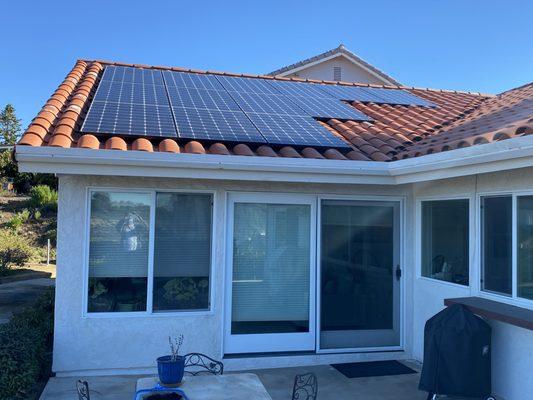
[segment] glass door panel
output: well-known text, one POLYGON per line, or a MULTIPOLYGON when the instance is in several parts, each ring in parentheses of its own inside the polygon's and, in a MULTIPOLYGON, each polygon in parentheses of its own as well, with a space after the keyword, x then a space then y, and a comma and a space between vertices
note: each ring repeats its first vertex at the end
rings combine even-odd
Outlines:
POLYGON ((320 349, 381 347, 400 346, 400 317, 399 313, 400 295, 399 277, 395 273, 399 260, 399 202, 374 202, 331 200, 323 200, 321 205, 320 314, 320 349))
POLYGON ((308 350, 314 349, 314 280, 312 272, 314 244, 314 223, 313 210, 314 206, 309 198, 298 200, 299 196, 290 197, 265 195, 270 198, 266 203, 265 196, 253 195, 235 195, 231 197, 230 206, 232 219, 230 236, 231 242, 231 269, 228 296, 231 300, 227 308, 230 317, 225 341, 226 353, 237 352, 243 353, 256 352, 308 350))

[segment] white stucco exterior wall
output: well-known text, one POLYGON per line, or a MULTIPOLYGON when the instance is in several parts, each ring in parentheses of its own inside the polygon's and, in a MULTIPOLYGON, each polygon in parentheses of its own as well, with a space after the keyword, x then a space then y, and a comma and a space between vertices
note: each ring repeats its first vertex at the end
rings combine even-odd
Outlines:
MULTIPOLYGON (((155 358, 168 353, 168 336, 183 333, 185 337, 183 352, 201 352, 221 360, 223 356, 223 327, 225 250, 226 191, 257 191, 283 193, 340 194, 359 196, 403 196, 406 207, 410 202, 410 189, 406 186, 385 187, 363 186, 262 183, 242 183, 227 181, 192 181, 172 179, 76 176, 61 176, 59 194, 56 310, 53 369, 59 375, 126 373, 155 373, 155 358), (87 202, 87 187, 105 188, 215 190, 214 243, 215 258, 211 278, 213 282, 213 298, 212 311, 207 315, 181 313, 173 315, 127 316, 101 316, 95 315, 83 316, 83 297, 86 285, 84 281, 87 202)), ((404 351, 377 353, 359 353, 336 355, 315 355, 276 357, 241 358, 224 360, 226 369, 243 369, 367 360, 411 358, 411 339, 412 313, 406 311, 404 321, 404 351)), ((404 271, 404 295, 401 306, 411 310, 412 272, 407 267, 404 271)), ((407 265, 412 265, 412 255, 406 252, 404 256, 407 265)))
MULTIPOLYGON (((464 197, 471 199, 470 214, 470 286, 468 287, 419 277, 420 268, 417 250, 416 275, 413 294, 414 313, 413 342, 413 355, 415 359, 423 361, 423 328, 426 320, 444 308, 444 298, 474 296, 479 295, 480 269, 478 245, 479 247, 478 195, 485 194, 518 191, 533 191, 533 169, 526 168, 512 171, 494 173, 415 184, 413 188, 413 195, 416 202, 423 199, 464 197)), ((493 393, 506 400, 522 400, 530 397, 533 392, 533 331, 495 321, 488 321, 493 329, 492 342, 492 377, 493 393)), ((419 223, 415 220, 414 225, 419 236, 419 223)))
MULTIPOLYGON (((317 184, 259 183, 248 182, 110 177, 80 176, 61 176, 58 221, 58 256, 54 358, 53 369, 60 375, 81 373, 85 374, 154 372, 155 357, 167 353, 167 335, 185 334, 184 352, 199 351, 217 358, 223 358, 224 294, 226 191, 256 191, 286 193, 336 194, 358 196, 401 196, 405 197, 403 241, 403 298, 404 321, 403 333, 404 351, 387 353, 362 353, 335 355, 315 355, 237 359, 224 359, 227 369, 241 369, 380 359, 423 358, 423 327, 427 319, 444 308, 443 303, 444 298, 477 295, 479 291, 479 260, 477 256, 477 194, 487 192, 533 189, 533 168, 401 186, 380 186, 317 184), (86 231, 87 187, 215 190, 215 259, 211 278, 213 282, 213 297, 212 312, 207 315, 190 314, 141 316, 83 317, 83 305, 86 231), (470 286, 466 287, 419 277, 417 240, 418 236, 417 204, 420 199, 457 197, 462 196, 471 198, 470 286)), ((493 331, 493 392, 507 400, 523 400, 533 391, 533 332, 524 329, 492 321, 493 331)))
POLYGON ((338 57, 313 65, 306 67, 287 76, 290 77, 298 77, 303 79, 334 80, 334 76, 333 67, 341 67, 341 80, 347 82, 353 82, 379 84, 383 84, 383 80, 378 78, 361 67, 354 64, 342 56, 338 56, 338 57))

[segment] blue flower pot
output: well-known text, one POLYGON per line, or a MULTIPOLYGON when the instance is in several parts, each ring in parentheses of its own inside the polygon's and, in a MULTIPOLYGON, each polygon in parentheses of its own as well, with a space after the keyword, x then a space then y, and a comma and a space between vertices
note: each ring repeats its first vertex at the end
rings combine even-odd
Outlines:
POLYGON ((178 356, 176 360, 172 361, 171 357, 172 356, 168 355, 157 358, 158 372, 159 380, 162 385, 175 385, 179 384, 182 380, 184 373, 185 356, 178 356))

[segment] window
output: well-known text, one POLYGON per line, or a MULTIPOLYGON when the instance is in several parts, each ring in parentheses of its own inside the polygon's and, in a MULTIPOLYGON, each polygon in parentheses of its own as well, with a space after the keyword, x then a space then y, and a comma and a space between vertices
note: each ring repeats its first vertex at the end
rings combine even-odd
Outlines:
POLYGON ((421 265, 421 276, 464 285, 469 285, 469 201, 465 199, 452 200, 426 201, 422 202, 422 233, 421 244, 422 248, 421 265))
POLYGON ((481 286, 484 291, 488 291, 506 295, 512 295, 512 196, 492 196, 481 198, 482 254, 482 275, 481 286))
POLYGON ((154 284, 153 307, 154 311, 169 310, 184 310, 188 309, 207 310, 209 306, 209 279, 211 244, 211 197, 205 195, 166 193, 158 193, 156 199, 155 235, 154 246, 154 284))
POLYGON ((209 300, 211 249, 212 200, 211 194, 159 193, 147 192, 143 193, 111 191, 93 191, 90 196, 90 236, 89 243, 87 311, 91 313, 112 312, 142 312, 188 310, 209 310, 209 300), (150 245, 151 235, 154 239, 153 250, 150 245), (155 215, 155 220, 151 222, 151 215, 155 215), (153 260, 153 272, 149 267, 153 260))

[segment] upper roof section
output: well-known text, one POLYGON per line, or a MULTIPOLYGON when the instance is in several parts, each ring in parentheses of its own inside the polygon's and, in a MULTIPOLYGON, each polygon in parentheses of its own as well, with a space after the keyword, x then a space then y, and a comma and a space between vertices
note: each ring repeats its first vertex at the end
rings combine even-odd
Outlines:
MULTIPOLYGON (((334 80, 339 80, 368 83, 376 83, 388 85, 401 85, 396 80, 350 51, 341 43, 339 46, 320 54, 309 58, 284 67, 269 73, 268 75, 273 76, 285 77, 290 76, 299 76, 306 78, 308 74, 306 71, 316 75, 323 75, 323 72, 319 70, 321 65, 336 60, 341 59, 345 61, 354 68, 359 70, 363 73, 358 75, 358 80, 342 78, 334 80), (313 72, 310 71, 312 68, 313 72)), ((346 77, 346 74, 341 75, 346 77)))
MULTIPOLYGON (((505 139, 532 133, 532 113, 533 84, 506 92, 496 97, 472 93, 392 86, 378 86, 395 89, 401 88, 436 105, 436 107, 426 107, 411 105, 380 104, 371 102, 349 102, 350 106, 371 118, 371 121, 345 121, 333 118, 315 122, 349 145, 348 151, 342 151, 332 148, 256 145, 248 143, 226 143, 198 140, 147 137, 139 138, 116 135, 105 137, 80 132, 106 65, 127 65, 118 63, 79 60, 74 67, 29 125, 18 145, 97 149, 128 150, 155 152, 232 155, 376 161, 388 161, 505 139)), ((233 76, 241 75, 166 67, 156 67, 141 65, 128 65, 141 68, 233 76)), ((303 80, 246 75, 246 77, 299 81, 303 80)), ((379 87, 372 85, 342 84, 349 86, 379 87)), ((331 85, 335 82, 314 82, 331 85)))

